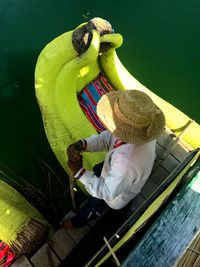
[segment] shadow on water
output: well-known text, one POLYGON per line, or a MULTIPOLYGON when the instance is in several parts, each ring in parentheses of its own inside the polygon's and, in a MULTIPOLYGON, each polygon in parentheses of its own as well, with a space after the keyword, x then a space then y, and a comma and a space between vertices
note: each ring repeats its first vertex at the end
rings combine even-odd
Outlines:
MULTIPOLYGON (((1 123, 3 126, 3 135, 0 141, 4 152, 1 156, 5 163, 17 167, 24 166, 25 161, 27 164, 27 170, 33 166, 28 162, 33 156, 32 148, 37 148, 39 153, 41 153, 47 149, 50 156, 52 153, 49 148, 43 130, 41 118, 34 93, 34 71, 36 58, 39 52, 34 51, 26 54, 10 54, 6 56, 6 64, 5 66, 8 82, 4 83, 0 90, 0 95, 1 123)), ((34 168, 31 172, 35 173, 34 168)))

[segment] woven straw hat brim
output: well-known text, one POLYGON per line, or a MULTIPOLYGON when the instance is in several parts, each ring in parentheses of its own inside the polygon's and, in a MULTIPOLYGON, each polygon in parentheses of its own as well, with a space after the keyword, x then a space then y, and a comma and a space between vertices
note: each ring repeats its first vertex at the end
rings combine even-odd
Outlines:
POLYGON ((164 129, 165 122, 165 118, 163 112, 157 107, 160 113, 156 115, 152 125, 152 129, 150 135, 147 135, 147 128, 137 128, 124 122, 117 114, 114 110, 114 104, 120 95, 124 93, 123 91, 113 91, 102 96, 97 105, 97 114, 101 121, 105 126, 108 130, 121 140, 128 143, 137 144, 141 144, 149 142, 157 138, 161 134, 164 129))

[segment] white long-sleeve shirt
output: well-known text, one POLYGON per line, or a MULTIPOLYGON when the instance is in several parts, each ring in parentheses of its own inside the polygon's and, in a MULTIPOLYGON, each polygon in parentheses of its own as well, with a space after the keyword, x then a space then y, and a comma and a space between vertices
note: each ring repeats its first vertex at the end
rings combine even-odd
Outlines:
POLYGON ((93 135, 86 139, 87 143, 86 151, 94 152, 101 151, 108 151, 100 177, 95 176, 94 172, 86 170, 80 178, 80 180, 84 185, 89 194, 100 199, 103 199, 112 209, 121 209, 140 192, 151 172, 155 158, 155 148, 156 140, 140 145, 128 144, 126 143, 116 148, 114 146, 117 139, 115 136, 108 131, 104 131, 99 135, 93 135))

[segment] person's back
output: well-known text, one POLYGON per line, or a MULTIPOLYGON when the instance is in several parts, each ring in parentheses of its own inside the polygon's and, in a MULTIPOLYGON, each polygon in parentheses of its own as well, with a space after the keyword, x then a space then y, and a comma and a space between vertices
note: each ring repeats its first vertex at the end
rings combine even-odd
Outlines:
POLYGON ((122 208, 139 193, 150 175, 152 170, 155 158, 155 147, 156 141, 154 140, 147 143, 140 145, 127 144, 119 148, 118 154, 115 160, 117 160, 119 169, 118 170, 123 178, 123 184, 127 183, 127 188, 128 189, 124 190, 111 201, 108 201, 107 204, 114 209, 118 209, 122 208))
MULTIPOLYGON (((147 143, 138 145, 125 143, 120 141, 112 134, 108 131, 104 131, 100 136, 96 135, 86 139, 87 145, 86 151, 95 152, 106 150, 108 152, 105 159, 101 173, 100 179, 102 179, 105 187, 110 189, 108 190, 103 190, 103 187, 95 187, 94 182, 92 186, 88 183, 84 179, 84 177, 88 177, 88 175, 92 175, 93 180, 95 178, 91 172, 86 172, 80 179, 85 185, 90 194, 96 197, 103 198, 108 205, 109 206, 114 209, 122 209, 132 198, 138 194, 149 176, 151 172, 155 158, 155 140, 151 141, 147 143)), ((99 180, 96 181, 99 185, 99 180)))

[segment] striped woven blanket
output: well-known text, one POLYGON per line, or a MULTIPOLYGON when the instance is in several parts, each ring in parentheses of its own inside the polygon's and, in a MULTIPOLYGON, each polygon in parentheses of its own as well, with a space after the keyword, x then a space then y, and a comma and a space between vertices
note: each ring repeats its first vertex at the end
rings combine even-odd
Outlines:
POLYGON ((0 240, 0 267, 6 267, 10 266, 11 262, 12 263, 16 256, 15 255, 11 250, 9 246, 4 243, 4 242, 0 240))
POLYGON ((115 90, 111 85, 107 79, 103 74, 99 74, 97 78, 84 88, 78 96, 78 100, 81 108, 83 112, 84 112, 88 119, 94 127, 95 128, 97 132, 101 132, 105 130, 105 128, 101 122, 100 121, 96 113, 96 106, 98 102, 102 95, 106 94, 108 92, 115 90))

